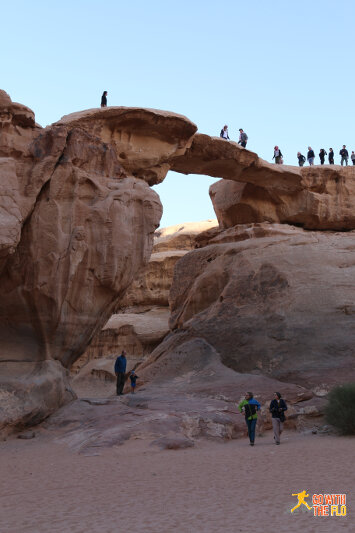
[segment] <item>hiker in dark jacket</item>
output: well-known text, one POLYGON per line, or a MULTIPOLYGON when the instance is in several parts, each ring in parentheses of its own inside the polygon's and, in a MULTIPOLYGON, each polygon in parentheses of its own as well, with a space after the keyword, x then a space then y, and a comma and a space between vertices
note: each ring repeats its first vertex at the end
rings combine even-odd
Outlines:
POLYGON ((247 392, 244 399, 239 403, 238 408, 241 413, 244 412, 245 416, 245 420, 247 425, 248 430, 248 434, 251 446, 254 446, 255 436, 255 431, 257 419, 257 412, 261 407, 259 402, 253 398, 253 392, 247 392))
POLYGON ((122 395, 125 382, 125 375, 127 362, 125 349, 124 351, 123 349, 122 352, 120 356, 118 356, 115 362, 114 370, 117 380, 116 385, 116 389, 117 395, 122 395))
POLYGON ((320 149, 320 151, 319 156, 321 165, 325 164, 324 163, 325 157, 327 154, 327 153, 324 148, 320 149))
POLYGON ((282 162, 283 155, 282 155, 281 151, 278 146, 275 146, 274 149, 274 154, 273 159, 275 159, 275 164, 281 164, 282 162))
POLYGON ((228 130, 228 126, 226 124, 222 129, 220 133, 220 137, 227 140, 231 140, 229 138, 228 130))
POLYGON ((334 164, 334 152, 332 148, 329 148, 328 159, 330 165, 334 164))
POLYGON ((281 398, 281 394, 279 392, 275 392, 273 401, 272 399, 269 409, 272 415, 272 423, 273 427, 275 444, 280 445, 280 436, 282 432, 283 428, 283 423, 285 420, 285 416, 284 412, 288 409, 285 401, 281 398))
POLYGON ((302 168, 306 160, 305 156, 303 155, 299 152, 298 151, 297 156, 300 168, 301 166, 302 168))
POLYGON ((314 162, 315 156, 314 152, 311 147, 308 147, 307 159, 308 161, 310 166, 314 165, 314 162))
POLYGON ((103 107, 107 107, 107 93, 108 95, 107 91, 104 91, 101 98, 101 105, 102 109, 103 107))
POLYGON ((348 165, 348 161, 349 155, 347 150, 346 149, 346 145, 343 145, 343 147, 340 151, 339 153, 341 156, 341 165, 343 166, 344 161, 347 167, 348 165))
POLYGON ((243 147, 246 148, 248 137, 247 135, 241 127, 239 130, 239 132, 240 132, 238 144, 239 144, 243 147))

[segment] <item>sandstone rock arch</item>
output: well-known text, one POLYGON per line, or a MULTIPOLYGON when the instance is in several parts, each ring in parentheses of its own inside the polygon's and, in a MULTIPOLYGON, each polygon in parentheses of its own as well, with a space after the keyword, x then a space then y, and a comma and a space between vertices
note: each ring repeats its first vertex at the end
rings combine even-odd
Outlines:
POLYGON ((184 173, 201 173, 224 179, 210 189, 221 228, 229 228, 236 223, 266 222, 296 224, 308 229, 351 230, 355 228, 354 201, 355 168, 300 168, 272 165, 260 159, 256 154, 224 140, 196 133, 198 127, 185 117, 165 111, 135 108, 94 109, 69 115, 47 128, 37 125, 32 111, 23 105, 13 103, 8 95, 0 91, 0 394, 4 401, 0 407, 0 428, 40 420, 62 404, 71 394, 66 381, 66 369, 83 351, 92 337, 108 319, 112 310, 131 283, 136 272, 148 262, 152 248, 153 233, 159 224, 162 209, 158 196, 148 187, 163 180, 169 169, 184 173))

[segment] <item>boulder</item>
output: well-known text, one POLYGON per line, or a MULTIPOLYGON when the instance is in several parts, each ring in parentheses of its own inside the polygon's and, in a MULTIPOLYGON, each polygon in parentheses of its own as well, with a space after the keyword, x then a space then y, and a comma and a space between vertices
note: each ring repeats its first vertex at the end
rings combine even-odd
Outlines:
POLYGON ((179 345, 179 339, 202 339, 215 349, 224 365, 238 372, 258 374, 284 381, 315 388, 321 383, 330 385, 355 379, 355 320, 354 293, 355 258, 354 233, 309 232, 298 228, 272 224, 259 224, 232 228, 214 237, 209 245, 188 253, 176 264, 170 296, 172 335, 179 345))
POLYGON ((351 230, 355 228, 355 217, 353 206, 355 195, 355 166, 339 167, 335 166, 323 167, 302 168, 303 189, 296 192, 291 191, 287 194, 270 191, 267 183, 263 186, 256 186, 250 183, 242 183, 229 180, 222 180, 210 186, 210 195, 220 227, 224 229, 240 224, 263 222, 285 223, 300 226, 306 229, 327 230, 351 230))

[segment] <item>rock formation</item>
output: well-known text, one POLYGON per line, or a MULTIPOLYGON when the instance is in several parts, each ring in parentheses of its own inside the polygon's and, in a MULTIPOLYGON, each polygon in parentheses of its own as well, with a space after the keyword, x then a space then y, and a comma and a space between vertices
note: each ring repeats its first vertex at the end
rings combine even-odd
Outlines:
POLYGON ((187 118, 159 111, 123 109, 95 110, 72 116, 44 129, 35 124, 33 112, 24 106, 12 103, 8 95, 2 91, 0 98, 1 137, 0 142, 1 190, 0 246, 1 272, 0 288, 1 394, 7 397, 7 406, 0 411, 0 428, 40 419, 61 404, 70 393, 65 381, 66 369, 83 353, 94 334, 104 325, 137 272, 150 258, 154 231, 159 224, 162 210, 158 195, 146 184, 160 181, 169 168, 163 161, 187 145, 196 128, 187 118), (147 135, 152 139, 146 153, 142 150, 147 135), (26 402, 22 398, 30 389, 32 398, 26 402), (126 163, 126 153, 133 154, 131 164, 126 163), (43 391, 35 395, 34 389, 43 391))
POLYGON ((172 169, 178 172, 201 174, 224 178, 221 182, 211 185, 210 194, 220 226, 225 229, 234 225, 258 222, 269 222, 294 224, 308 229, 327 230, 351 230, 355 228, 355 216, 353 205, 355 194, 355 167, 326 166, 298 167, 271 164, 261 159, 254 153, 242 148, 235 143, 201 134, 196 134, 190 147, 183 156, 177 156, 172 165, 172 169))
POLYGON ((223 363, 236 371, 262 374, 281 380, 315 388, 321 383, 333 384, 355 377, 354 359, 355 333, 354 325, 355 307, 355 261, 354 232, 338 233, 309 232, 290 226, 261 224, 237 227, 220 233, 210 240, 209 245, 185 255, 176 265, 170 297, 171 313, 170 327, 181 342, 204 339, 219 354, 223 363))
POLYGON ((113 360, 122 349, 126 350, 128 357, 128 369, 134 368, 138 363, 143 361, 159 344, 169 332, 169 323, 170 312, 168 300, 176 262, 188 252, 196 247, 196 240, 201 232, 218 227, 216 219, 195 223, 186 223, 157 230, 154 235, 154 241, 153 252, 147 265, 140 271, 120 302, 116 311, 110 318, 103 328, 92 340, 86 351, 75 363, 72 369, 75 373, 81 370, 75 379, 75 388, 81 379, 86 379, 91 375, 114 380, 113 369, 113 360))
MULTIPOLYGON (((121 316, 113 319, 113 331, 121 328, 122 313, 134 315, 165 306, 173 265, 174 277, 170 295, 170 332, 140 367, 141 380, 151 392, 156 383, 174 398, 175 409, 187 390, 203 399, 225 394, 227 403, 239 397, 247 383, 255 383, 265 401, 275 387, 287 389, 296 406, 298 395, 305 401, 334 383, 354 378, 354 317, 355 231, 354 198, 355 168, 325 167, 301 168, 270 164, 232 142, 196 133, 197 126, 183 116, 163 111, 134 108, 93 109, 69 115, 45 129, 36 124, 33 112, 0 91, 0 431, 40 421, 73 396, 67 381, 67 369, 84 353, 93 338, 117 309, 121 316), (148 187, 162 181, 170 169, 183 173, 202 174, 223 178, 210 189, 220 228, 211 228, 194 238, 195 250, 185 251, 184 237, 177 235, 173 254, 162 232, 150 263, 154 232, 159 225, 162 208, 157 194, 148 187)), ((126 334, 140 340, 152 347, 157 341, 147 315, 126 334)), ((205 414, 199 427, 207 428, 219 423, 207 417, 208 405, 203 406, 205 414)), ((186 438, 191 438, 191 428, 185 431, 186 438)))

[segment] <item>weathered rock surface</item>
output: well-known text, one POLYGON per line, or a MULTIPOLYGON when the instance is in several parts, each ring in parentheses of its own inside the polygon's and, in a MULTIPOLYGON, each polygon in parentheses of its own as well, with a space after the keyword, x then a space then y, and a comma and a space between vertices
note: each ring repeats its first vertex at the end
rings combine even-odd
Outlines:
POLYGON ((338 167, 326 167, 318 168, 312 167, 302 169, 303 184, 304 188, 300 191, 287 194, 279 194, 274 191, 269 191, 267 183, 264 187, 227 180, 222 180, 210 186, 210 196, 221 228, 225 229, 236 225, 257 222, 269 222, 293 224, 307 229, 336 230, 344 230, 355 229, 355 215, 353 207, 355 196, 355 167, 338 167))
POLYGON ((93 109, 64 116, 57 124, 83 129, 113 147, 120 163, 128 174, 146 181, 151 185, 159 183, 165 178, 170 166, 170 159, 184 153, 198 127, 185 117, 171 112, 151 109, 116 107, 102 109, 93 109))
POLYGON ((0 433, 3 438, 14 430, 39 423, 45 418, 56 411, 60 406, 76 397, 69 384, 68 373, 58 361, 22 362, 1 361, 0 368, 0 433))
MULTIPOLYGON (((354 232, 344 233, 307 232, 298 228, 264 224, 230 229, 213 238, 210 245, 187 253, 176 265, 170 297, 172 338, 178 343, 203 339, 216 350, 224 364, 238 372, 261 374, 308 387, 317 387, 321 383, 330 385, 355 378, 355 287, 353 282, 355 274, 355 244, 354 232)), ((170 350, 165 348, 165 358, 170 350)))
MULTIPOLYGON (((76 361, 72 370, 76 372, 90 361, 90 372, 94 375, 100 375, 100 368, 91 360, 96 359, 108 358, 108 365, 113 366, 112 357, 123 349, 127 352, 129 362, 134 365, 140 362, 156 348, 170 330, 168 324, 170 313, 168 300, 176 262, 190 250, 196 247, 196 240, 201 232, 210 228, 217 228, 217 220, 210 220, 195 223, 186 223, 157 230, 154 235, 154 243, 153 252, 148 263, 137 276, 119 303, 119 307, 102 329, 93 339, 84 354, 76 361)), ((88 372, 86 367, 77 378, 76 383, 82 376, 86 379, 88 372)))
MULTIPOLYGON (((153 122, 152 133, 155 155, 139 161, 139 178, 128 173, 119 162, 116 142, 105 143, 100 132, 106 128, 104 119, 99 126, 93 120, 83 127, 80 121, 64 121, 44 129, 35 124, 33 112, 21 104, 13 104, 6 93, 1 93, 0 104, 1 129, 0 150, 1 183, 0 254, 2 272, 0 287, 1 388, 5 395, 10 394, 16 407, 22 403, 23 412, 16 408, 18 424, 44 415, 64 401, 64 394, 59 392, 59 386, 48 387, 48 407, 34 392, 38 378, 33 379, 31 402, 21 401, 21 385, 13 390, 14 368, 18 368, 19 384, 24 383, 22 364, 34 364, 35 374, 43 362, 57 360, 67 368, 83 353, 94 334, 104 325, 136 274, 148 262, 152 249, 154 231, 159 224, 162 208, 157 194, 148 187, 153 159, 159 167, 159 149, 164 154, 180 150, 183 142, 178 136, 188 140, 196 128, 186 119, 166 113, 150 112, 135 115, 141 133, 153 122), (168 141, 162 139, 165 119, 169 130, 168 141), (142 180, 144 164, 147 171, 146 178, 142 180), (184 133, 184 126, 191 134, 184 133), (18 365, 10 368, 9 363, 18 365), (44 404, 39 408, 36 402, 44 404)), ((109 127, 114 129, 116 117, 109 111, 106 115, 109 127)), ((16 419, 12 416, 11 425, 16 426, 16 419)), ((8 423, 5 415, 0 424, 8 423)), ((48 383, 52 379, 48 371, 48 383)))

